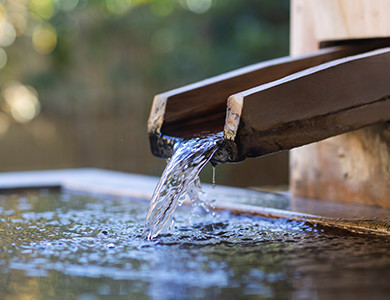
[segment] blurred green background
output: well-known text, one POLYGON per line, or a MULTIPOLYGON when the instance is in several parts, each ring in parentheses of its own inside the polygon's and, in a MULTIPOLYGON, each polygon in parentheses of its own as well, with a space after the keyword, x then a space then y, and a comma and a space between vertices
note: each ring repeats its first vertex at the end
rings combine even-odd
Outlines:
MULTIPOLYGON (((289 32, 289 1, 244 0, 2 0, 0 7, 0 171, 89 167, 93 167, 160 176, 166 162, 151 156, 149 148, 146 124, 153 97, 155 94, 250 64, 288 54, 289 32)), ((243 186, 288 184, 288 157, 286 152, 258 159, 249 159, 237 165, 217 166, 216 183, 243 186)), ((212 171, 208 168, 202 172, 203 181, 210 181, 212 171)))

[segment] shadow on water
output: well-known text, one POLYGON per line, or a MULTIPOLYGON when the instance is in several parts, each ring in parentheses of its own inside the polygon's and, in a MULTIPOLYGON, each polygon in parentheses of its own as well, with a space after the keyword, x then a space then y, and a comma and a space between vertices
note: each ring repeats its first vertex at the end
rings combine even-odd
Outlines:
POLYGON ((128 299, 211 299, 215 298, 232 299, 332 299, 337 298, 372 299, 385 297, 390 294, 388 282, 390 275, 390 243, 389 239, 354 235, 313 227, 301 222, 232 215, 228 212, 217 212, 215 216, 205 215, 192 218, 192 223, 188 224, 190 210, 185 207, 179 208, 176 214, 176 226, 172 232, 149 241, 142 238, 142 227, 148 203, 136 199, 95 197, 43 191, 0 196, 0 299, 96 299, 106 296, 128 299))

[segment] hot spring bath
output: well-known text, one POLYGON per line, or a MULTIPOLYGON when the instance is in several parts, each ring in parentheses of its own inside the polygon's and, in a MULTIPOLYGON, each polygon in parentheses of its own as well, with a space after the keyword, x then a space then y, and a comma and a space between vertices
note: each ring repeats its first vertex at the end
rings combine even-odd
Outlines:
MULTIPOLYGON (((0 197, 0 298, 5 299, 99 299, 106 296, 128 299, 210 299, 214 298, 239 299, 299 299, 332 298, 336 295, 356 298, 381 298, 390 292, 387 280, 390 276, 390 242, 389 238, 352 234, 346 231, 287 219, 274 219, 245 215, 234 215, 228 211, 218 211, 215 216, 205 215, 194 217, 189 225, 190 211, 189 207, 181 207, 176 214, 176 225, 171 233, 150 241, 142 237, 143 223, 148 206, 146 201, 124 195, 110 196, 94 196, 76 193, 42 190, 28 192, 7 192, 0 197)), ((264 202, 269 201, 265 195, 264 202)))

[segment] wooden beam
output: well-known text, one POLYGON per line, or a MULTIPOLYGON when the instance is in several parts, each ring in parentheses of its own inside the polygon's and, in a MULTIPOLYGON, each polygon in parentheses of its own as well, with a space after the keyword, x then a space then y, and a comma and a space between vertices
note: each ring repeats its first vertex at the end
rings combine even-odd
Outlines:
POLYGON ((355 39, 390 38, 390 20, 389 16, 390 8, 390 1, 386 0, 323 0, 319 1, 305 0, 291 0, 291 55, 300 55, 316 51, 320 42, 329 41, 346 41, 355 39))
POLYGON ((231 96, 228 102, 228 112, 225 127, 225 137, 235 142, 237 156, 232 159, 238 161, 248 157, 255 157, 315 142, 336 135, 363 127, 367 125, 390 120, 390 47, 336 60, 299 72, 278 80, 253 88, 231 96))
POLYGON ((336 59, 374 49, 376 45, 357 44, 359 45, 348 45, 340 46, 323 49, 311 54, 298 57, 286 57, 259 63, 239 69, 170 91, 155 96, 151 112, 148 123, 148 130, 149 134, 162 134, 167 136, 180 137, 189 137, 202 133, 222 131, 224 126, 226 111, 226 102, 229 96, 238 92, 269 82, 276 80, 302 70, 336 59))
MULTIPOLYGON (((379 44, 354 43, 353 45, 344 45, 323 49, 311 54, 297 57, 286 57, 263 62, 220 75, 164 93, 155 96, 148 123, 148 130, 152 153, 160 158, 167 158, 172 155, 173 137, 186 138, 207 133, 224 131, 226 117, 227 101, 230 95, 270 82, 274 81, 299 71, 336 59, 376 48, 379 44)), ((220 153, 221 162, 226 155, 220 153)))

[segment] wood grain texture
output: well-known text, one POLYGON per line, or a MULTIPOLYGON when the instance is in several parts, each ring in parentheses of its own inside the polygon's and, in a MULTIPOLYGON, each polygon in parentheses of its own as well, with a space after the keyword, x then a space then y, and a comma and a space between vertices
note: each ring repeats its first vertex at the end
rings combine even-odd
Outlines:
POLYGON ((389 120, 389 69, 388 52, 348 62, 319 70, 310 70, 311 74, 292 74, 328 61, 362 52, 356 44, 351 48, 359 51, 332 57, 328 54, 313 57, 310 53, 317 50, 321 42, 337 41, 348 44, 352 39, 372 39, 363 41, 366 47, 378 48, 373 39, 385 38, 389 41, 390 0, 292 0, 292 15, 291 54, 309 56, 294 58, 284 58, 254 65, 218 76, 156 96, 148 126, 152 150, 155 155, 169 158, 174 141, 170 137, 189 137, 207 132, 225 130, 226 143, 223 148, 229 154, 217 153, 217 161, 237 161, 248 156, 257 156, 309 143, 378 122, 383 124, 357 132, 363 146, 363 160, 355 152, 355 146, 348 146, 351 142, 348 134, 291 152, 291 187, 295 195, 347 202, 358 202, 390 208, 390 191, 388 131, 385 121, 389 120), (357 163, 362 168, 371 170, 364 185, 357 179, 345 180, 357 163), (338 148, 346 149, 340 160, 333 150, 338 148), (374 193, 375 188, 370 189, 365 186, 373 184, 381 190, 374 193), (333 165, 344 165, 342 169, 333 165), (228 98, 241 91, 245 92, 228 98), (226 103, 228 108, 225 120, 226 103))
POLYGON ((217 76, 155 96, 148 123, 148 130, 149 134, 162 134, 167 136, 180 137, 188 137, 206 132, 218 132, 223 130, 226 116, 226 105, 228 97, 233 94, 276 80, 294 73, 328 61, 369 50, 375 48, 371 45, 367 46, 364 44, 356 46, 339 46, 320 50, 310 54, 297 57, 286 57, 259 63, 217 76))
POLYGON ((390 1, 386 0, 323 0, 319 1, 305 0, 291 0, 291 55, 300 55, 312 52, 318 49, 318 44, 322 41, 339 40, 362 39, 384 37, 390 37, 390 1))
POLYGON ((290 166, 291 174, 291 190, 293 194, 313 198, 349 203, 373 205, 390 208, 389 194, 390 184, 390 123, 373 125, 347 134, 331 138, 319 143, 313 144, 292 150, 290 154, 291 160, 290 166))
MULTIPOLYGON (((390 207, 390 132, 389 123, 384 122, 305 146, 290 151, 290 185, 293 195, 342 202, 367 204, 382 207, 390 207)), ((291 55, 300 55, 314 51, 319 48, 319 42, 329 40, 346 40, 356 38, 374 38, 390 36, 390 1, 372 0, 324 0, 320 1, 302 0, 291 0, 291 55)))
POLYGON ((390 47, 370 52, 336 60, 302 71, 272 82, 232 95, 230 103, 234 103, 233 110, 238 111, 235 106, 242 105, 241 112, 235 114, 233 119, 230 123, 237 122, 237 132, 233 137, 237 147, 237 161, 246 157, 255 157, 319 141, 328 137, 360 128, 375 123, 390 120, 390 47))

